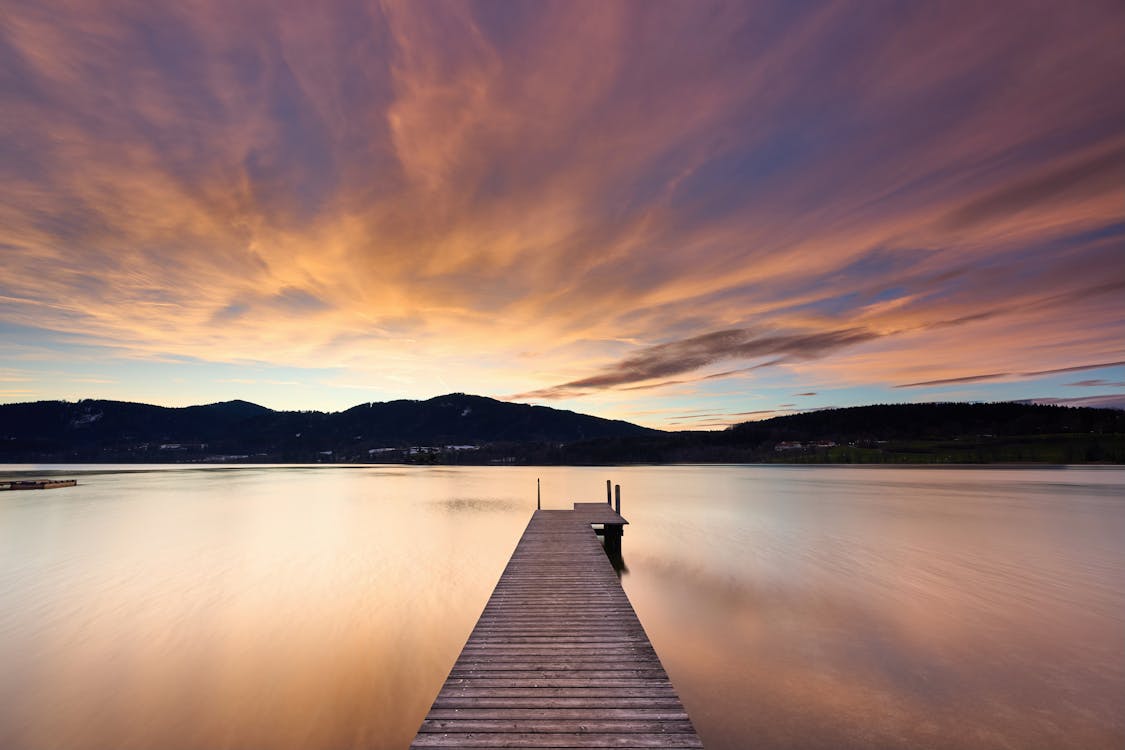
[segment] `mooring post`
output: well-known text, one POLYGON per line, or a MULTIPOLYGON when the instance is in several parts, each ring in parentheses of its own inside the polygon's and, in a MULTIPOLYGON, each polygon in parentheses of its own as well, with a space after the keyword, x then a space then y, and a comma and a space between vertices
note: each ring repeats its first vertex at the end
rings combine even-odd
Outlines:
POLYGON ((607 504, 612 506, 611 480, 607 479, 606 481, 607 497, 607 504))
POLYGON ((537 478, 537 510, 541 509, 541 495, 540 480, 541 479, 537 478))
POLYGON ((606 524, 604 531, 604 543, 606 552, 612 558, 621 558, 621 552, 623 528, 618 524, 606 524))
POLYGON ((621 504, 621 490, 620 485, 615 485, 615 512, 620 516, 621 504))

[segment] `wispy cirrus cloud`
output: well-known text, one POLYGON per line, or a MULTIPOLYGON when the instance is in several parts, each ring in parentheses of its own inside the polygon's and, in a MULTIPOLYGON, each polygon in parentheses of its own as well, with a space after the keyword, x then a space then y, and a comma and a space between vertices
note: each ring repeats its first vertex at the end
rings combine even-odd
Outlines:
MULTIPOLYGON (((1125 366, 1125 361, 1116 361, 1081 365, 1020 373, 999 373, 983 374, 896 385, 895 388, 910 388, 1001 380, 1011 378, 1031 378, 1057 374, 1125 366)), ((1106 381, 1083 381, 1083 384, 1101 384, 1106 381)))
POLYGON ((984 374, 941 379, 896 385, 895 388, 911 388, 970 383, 993 381, 1013 377, 1012 373, 994 373, 990 374, 984 374))
POLYGON ((1114 4, 1056 5, 1028 13, 1018 4, 878 8, 791 4, 540 3, 518 10, 490 3, 326 2, 286 5, 195 0, 177 5, 44 1, 7 7, 0 37, 5 117, 0 129, 0 325, 36 330, 40 346, 102 346, 119 358, 330 367, 389 396, 428 395, 446 388, 526 397, 572 399, 619 414, 670 396, 693 400, 743 381, 823 392, 829 387, 985 383, 980 374, 1040 372, 1121 358, 1125 180, 1125 105, 1104 92, 1125 88, 1125 54, 1117 38, 1125 10, 1114 4))
POLYGON ((999 188, 992 192, 975 198, 946 217, 944 223, 952 228, 959 229, 1000 221, 1006 221, 1027 211, 1043 207, 1054 208, 1061 202, 1079 201, 1100 196, 1114 197, 1119 193, 1121 176, 1125 173, 1125 149, 1121 144, 1111 142, 1107 148, 1081 155, 1075 160, 1057 165, 1050 165, 1040 174, 1035 174, 999 188))
POLYGON ((518 395, 513 398, 560 398, 582 394, 591 390, 615 387, 697 370, 719 361, 765 357, 775 358, 769 364, 790 360, 813 359, 824 356, 839 348, 871 340, 879 334, 858 328, 810 333, 776 333, 739 329, 718 331, 649 347, 626 358, 597 374, 549 388, 518 395))

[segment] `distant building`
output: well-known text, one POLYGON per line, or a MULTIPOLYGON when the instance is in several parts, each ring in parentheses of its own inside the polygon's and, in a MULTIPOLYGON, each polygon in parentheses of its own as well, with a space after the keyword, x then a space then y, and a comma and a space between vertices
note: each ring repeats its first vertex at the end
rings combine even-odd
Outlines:
POLYGON ((164 451, 186 451, 190 450, 199 451, 205 450, 209 447, 207 443, 165 443, 159 445, 159 450, 164 451))
POLYGON ((784 441, 778 443, 774 446, 774 450, 777 452, 797 450, 802 450, 804 447, 802 443, 797 441, 784 441))

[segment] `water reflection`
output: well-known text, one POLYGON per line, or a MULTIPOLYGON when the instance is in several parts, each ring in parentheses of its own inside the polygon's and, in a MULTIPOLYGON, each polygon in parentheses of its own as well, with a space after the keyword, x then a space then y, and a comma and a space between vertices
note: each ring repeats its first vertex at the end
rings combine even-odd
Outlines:
POLYGON ((535 479, 542 476, 544 508, 600 498, 607 475, 624 486, 623 514, 631 521, 616 568, 708 748, 933 747, 1120 747, 1125 741, 1121 711, 1125 696, 1125 472, 1115 469, 1010 470, 741 467, 654 467, 621 469, 321 467, 188 469, 182 466, 123 473, 109 466, 79 475, 79 488, 0 494, 0 748, 405 748, 465 640, 535 506, 535 479))
POLYGON ((738 738, 753 737, 762 747, 1118 747, 1125 737, 1118 707, 1125 699, 1125 594, 1122 472, 866 470, 717 469, 709 478, 706 508, 683 503, 686 485, 700 481, 686 472, 679 488, 672 470, 656 482, 643 475, 628 478, 650 500, 630 513, 632 575, 623 582, 709 747, 738 747, 738 738), (1056 477, 1065 473, 1072 481, 1063 493, 1056 477))
POLYGON ((434 501, 435 504, 452 513, 459 513, 472 512, 476 513, 485 512, 517 512, 522 508, 526 511, 526 503, 521 503, 514 500, 507 500, 495 498, 472 498, 457 497, 434 501))
POLYGON ((624 547, 625 543, 623 539, 621 545, 615 549, 612 545, 606 547, 604 537, 602 539, 604 549, 610 562, 618 576, 619 579, 628 574, 629 570, 624 560, 624 547))

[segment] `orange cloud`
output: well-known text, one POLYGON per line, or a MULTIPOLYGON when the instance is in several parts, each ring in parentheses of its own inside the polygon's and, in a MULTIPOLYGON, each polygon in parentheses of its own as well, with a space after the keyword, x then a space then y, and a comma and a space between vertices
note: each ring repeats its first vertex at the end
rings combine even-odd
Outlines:
POLYGON ((1125 180, 1125 107, 1104 92, 1124 88, 1125 56, 1114 34, 1125 18, 1114 4, 1015 12, 1003 5, 876 13, 866 8, 559 3, 520 13, 469 4, 327 2, 289 7, 197 1, 170 8, 124 3, 41 3, 8 9, 0 43, 8 77, 0 208, 0 321, 142 356, 335 367, 395 394, 405 381, 420 394, 442 388, 534 397, 650 398, 687 383, 767 376, 761 357, 813 384, 921 382, 1118 359, 1125 325, 1113 297, 1125 277, 1120 261, 1125 180), (694 351, 737 330, 739 341, 694 351))

